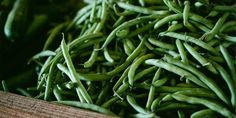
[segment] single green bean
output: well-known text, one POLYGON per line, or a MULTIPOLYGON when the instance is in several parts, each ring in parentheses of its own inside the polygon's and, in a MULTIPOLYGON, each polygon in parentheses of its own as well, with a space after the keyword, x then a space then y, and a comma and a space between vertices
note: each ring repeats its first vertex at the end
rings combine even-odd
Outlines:
POLYGON ((1 82, 3 90, 3 91, 8 92, 9 90, 5 81, 6 80, 2 80, 1 82))
POLYGON ((109 62, 113 64, 114 62, 113 58, 110 56, 109 52, 107 47, 103 49, 105 50, 103 51, 105 59, 109 62))
POLYGON ((176 46, 180 55, 183 62, 187 64, 188 64, 188 59, 186 54, 186 50, 185 52, 183 45, 181 41, 177 39, 175 43, 176 43, 176 46))
POLYGON ((147 114, 149 114, 149 112, 137 104, 137 103, 134 98, 128 95, 127 96, 126 98, 128 102, 138 113, 147 114))
POLYGON ((215 118, 216 116, 216 112, 210 109, 202 109, 204 110, 200 110, 196 112, 195 112, 192 114, 191 114, 190 118, 201 118, 205 117, 210 118, 215 118))
POLYGON ((227 72, 222 66, 214 62, 213 64, 214 64, 216 68, 220 73, 220 74, 224 80, 227 84, 231 94, 231 102, 234 108, 235 106, 236 108, 236 93, 234 81, 227 72))
POLYGON ((169 50, 174 50, 177 48, 173 45, 168 43, 166 43, 162 41, 160 41, 156 39, 152 38, 148 38, 148 41, 152 44, 159 47, 169 50))
POLYGON ((86 90, 81 82, 76 76, 76 72, 71 59, 68 51, 68 48, 63 38, 61 45, 62 52, 64 57, 69 70, 71 74, 72 79, 71 77, 70 79, 72 80, 70 81, 77 82, 78 84, 78 88, 76 88, 77 92, 82 94, 84 99, 85 99, 87 103, 92 103, 92 100, 86 90))
POLYGON ((167 16, 160 20, 154 25, 154 29, 157 29, 169 22, 174 20, 178 20, 183 18, 182 15, 183 14, 175 14, 167 16))
POLYGON ((227 50, 224 46, 220 45, 220 51, 222 54, 226 62, 228 67, 229 67, 232 78, 233 78, 234 84, 236 84, 236 74, 235 71, 236 73, 235 67, 233 62, 233 58, 231 57, 230 56, 229 52, 227 50))
POLYGON ((88 68, 93 66, 93 65, 96 60, 98 54, 98 50, 97 50, 99 47, 99 43, 95 43, 97 44, 94 44, 94 48, 92 53, 89 59, 83 64, 84 66, 84 68, 88 68))
POLYGON ((172 25, 168 27, 167 32, 173 32, 181 29, 185 26, 181 23, 177 23, 179 24, 172 24, 172 25))

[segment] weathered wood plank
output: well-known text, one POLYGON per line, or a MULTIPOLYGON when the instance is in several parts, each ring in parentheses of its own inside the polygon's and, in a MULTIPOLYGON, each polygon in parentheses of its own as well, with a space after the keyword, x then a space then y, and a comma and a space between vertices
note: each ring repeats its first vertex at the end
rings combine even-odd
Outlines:
POLYGON ((60 118, 96 118, 111 118, 111 116, 108 116, 94 112, 88 111, 85 110, 72 107, 55 104, 51 103, 41 100, 31 98, 18 95, 10 93, 0 91, 0 117, 3 118, 11 118, 15 117, 20 118, 33 118, 31 117, 38 118, 53 118, 51 117, 60 118))

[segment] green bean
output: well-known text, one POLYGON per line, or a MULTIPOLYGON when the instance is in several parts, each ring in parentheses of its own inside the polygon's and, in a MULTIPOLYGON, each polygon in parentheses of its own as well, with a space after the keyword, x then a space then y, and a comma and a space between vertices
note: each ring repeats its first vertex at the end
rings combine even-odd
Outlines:
POLYGON ((90 16, 91 12, 92 11, 89 11, 85 13, 78 19, 77 19, 73 25, 77 26, 78 25, 79 25, 84 22, 85 22, 86 19, 90 16))
POLYGON ((113 7, 113 9, 116 15, 119 16, 126 16, 135 14, 135 12, 133 11, 128 10, 124 10, 124 12, 119 12, 116 7, 117 5, 118 4, 114 4, 113 7))
POLYGON ((187 58, 186 51, 184 49, 183 45, 181 41, 177 39, 175 43, 176 43, 177 48, 182 60, 184 63, 188 64, 188 59, 187 58))
POLYGON ((197 109, 198 107, 194 105, 190 104, 182 103, 177 103, 179 102, 175 103, 164 103, 159 106, 155 111, 155 112, 159 113, 159 112, 171 110, 176 109, 197 109))
POLYGON ((137 24, 140 23, 145 22, 147 20, 155 19, 161 17, 157 15, 151 15, 149 16, 145 16, 133 19, 125 22, 120 25, 113 30, 108 36, 106 40, 102 46, 100 50, 104 49, 112 40, 116 36, 116 32, 122 29, 124 29, 137 24))
POLYGON ((223 5, 218 5, 214 6, 214 8, 213 9, 217 11, 230 12, 236 12, 236 5, 235 4, 231 6, 223 5))
POLYGON ((228 41, 235 43, 236 41, 236 37, 225 35, 221 35, 219 36, 227 41, 228 41))
POLYGON ((234 21, 228 21, 227 23, 226 21, 220 30, 220 32, 224 32, 225 33, 231 30, 229 30, 229 29, 234 27, 236 24, 236 22, 234 21))
POLYGON ((191 46, 186 43, 184 43, 184 45, 188 52, 203 66, 207 66, 205 67, 210 71, 215 74, 217 74, 217 72, 214 66, 209 62, 202 56, 191 46))
POLYGON ((220 30, 226 20, 229 15, 229 13, 225 13, 222 17, 220 17, 218 21, 217 21, 215 25, 211 31, 204 34, 200 39, 204 39, 204 37, 206 41, 208 41, 212 40, 212 39, 219 31, 220 33, 220 30))
POLYGON ((27 0, 16 0, 12 8, 7 17, 6 22, 4 28, 4 32, 5 36, 9 39, 11 39, 15 40, 15 38, 21 38, 22 34, 26 33, 25 32, 25 30, 27 23, 28 14, 29 6, 29 1, 27 0))
POLYGON ((114 95, 116 95, 120 98, 123 99, 120 97, 120 93, 121 94, 127 90, 129 86, 128 82, 126 82, 122 84, 117 90, 118 91, 115 91, 114 95))
POLYGON ((84 96, 83 97, 86 101, 88 103, 92 103, 92 101, 89 95, 83 85, 80 81, 76 76, 76 72, 74 67, 72 63, 72 61, 69 54, 67 46, 65 43, 64 39, 63 38, 61 45, 62 52, 64 56, 66 63, 71 74, 71 78, 70 78, 72 82, 77 82, 78 84, 78 88, 76 88, 77 93, 82 93, 80 94, 84 96))
POLYGON ((201 97, 213 98, 217 98, 217 96, 212 92, 206 89, 202 88, 195 88, 190 90, 185 90, 176 92, 174 93, 178 94, 176 93, 186 95, 188 96, 201 97))
POLYGON ((53 78, 54 74, 55 68, 57 62, 55 60, 51 65, 49 70, 49 74, 46 80, 46 87, 45 91, 44 100, 49 100, 50 95, 51 97, 52 87, 52 83, 54 80, 54 76, 53 78))
POLYGON ((234 72, 236 72, 232 57, 230 57, 230 55, 226 48, 224 46, 220 45, 220 51, 222 54, 226 62, 228 67, 229 67, 232 78, 233 78, 234 84, 236 84, 236 73, 234 72))
POLYGON ((137 35, 149 30, 152 28, 154 27, 152 26, 154 26, 157 21, 158 23, 159 18, 155 20, 150 23, 149 23, 146 25, 140 28, 136 29, 136 30, 131 32, 128 36, 128 37, 132 37, 137 36, 137 35))
POLYGON ((46 93, 42 92, 40 93, 36 96, 33 98, 39 99, 43 98, 45 94, 46 93))
POLYGON ((161 11, 161 10, 156 11, 151 9, 148 9, 146 8, 133 5, 124 3, 122 2, 117 2, 117 5, 122 8, 128 10, 144 14, 152 14, 161 15, 165 15, 169 13, 169 12, 165 10, 161 11))
MULTIPOLYGON (((126 54, 126 55, 130 56, 130 55, 132 52, 128 44, 127 43, 123 43, 123 47, 126 54)), ((104 49, 105 49, 105 48, 104 47, 104 49)))
POLYGON ((182 110, 178 110, 177 112, 178 114, 178 118, 185 118, 184 112, 182 110))
POLYGON ((3 91, 8 92, 9 90, 5 81, 6 80, 2 80, 1 82, 3 90, 3 91))
POLYGON ((152 50, 155 52, 153 53, 158 52, 157 54, 162 54, 160 55, 168 54, 172 56, 177 59, 181 58, 180 57, 180 55, 176 52, 172 50, 168 50, 161 48, 156 48, 152 50))
POLYGON ((119 99, 119 98, 115 96, 113 97, 105 102, 105 103, 102 104, 101 107, 106 108, 110 107, 110 105, 111 105, 119 99))
POLYGON ((123 80, 127 78, 130 67, 130 66, 126 69, 125 70, 117 81, 113 87, 113 91, 116 91, 118 87, 119 87, 123 80))
POLYGON ((129 66, 129 65, 139 54, 145 47, 144 46, 144 42, 146 41, 145 37, 143 40, 141 40, 140 44, 138 46, 132 53, 129 57, 127 57, 125 62, 119 66, 117 67, 113 70, 107 73, 109 75, 113 75, 117 73, 118 73, 123 70, 128 66, 129 66))
MULTIPOLYGON (((69 23, 66 29, 68 31, 76 22, 78 20, 83 16, 85 16, 83 15, 89 12, 87 11, 90 11, 93 7, 93 5, 88 5, 79 10, 70 24, 69 23)), ((98 3, 99 3, 99 2, 98 1, 98 3)))
POLYGON ((195 14, 191 12, 190 11, 189 16, 190 14, 189 19, 200 23, 205 25, 209 28, 213 28, 214 25, 208 20, 205 18, 199 15, 195 14))
POLYGON ((209 32, 211 30, 209 28, 201 24, 196 21, 191 21, 190 19, 190 23, 191 23, 196 27, 201 30, 205 32, 209 32))
POLYGON ((71 81, 67 82, 64 86, 68 89, 71 89, 75 87, 76 85, 77 84, 71 81))
POLYGON ((31 24, 29 26, 26 32, 26 37, 33 37, 36 33, 37 32, 43 28, 43 26, 45 26, 48 20, 48 15, 42 14, 40 15, 35 15, 33 20, 31 24))
POLYGON ((124 16, 120 16, 113 25, 113 29, 114 28, 118 26, 123 22, 124 22, 125 18, 124 16))
POLYGON ((181 13, 181 12, 180 8, 177 8, 176 4, 173 4, 175 3, 168 0, 163 0, 163 2, 164 2, 166 6, 168 6, 170 10, 174 11, 176 13, 181 13))
POLYGON ((97 99, 95 103, 96 105, 100 105, 103 100, 104 102, 104 99, 108 94, 110 87, 110 85, 109 84, 105 85, 105 86, 101 91, 99 94, 97 99))
POLYGON ((228 102, 228 98, 226 96, 220 88, 216 83, 201 72, 197 69, 189 65, 182 62, 178 61, 174 59, 169 56, 166 55, 164 58, 164 60, 165 60, 169 63, 176 65, 189 71, 196 75, 197 75, 197 77, 211 89, 219 98, 227 104, 229 105, 230 103, 228 102))
POLYGON ((181 14, 175 14, 167 16, 160 20, 154 25, 154 29, 158 29, 159 28, 165 24, 169 22, 174 20, 178 20, 184 17, 182 17, 182 14, 181 14))
POLYGON ((90 110, 101 113, 109 115, 116 116, 114 113, 104 108, 93 104, 85 103, 74 101, 55 101, 55 103, 59 103, 62 104, 76 107, 90 110))
POLYGON ((205 117, 210 118, 215 118, 216 116, 216 112, 210 109, 205 109, 198 111, 192 114, 191 114, 190 118, 201 118, 205 117))
POLYGON ((134 98, 128 95, 127 94, 126 98, 129 104, 139 113, 145 114, 149 114, 149 112, 143 108, 138 105, 134 98))
POLYGON ((160 79, 155 81, 156 82, 152 83, 154 87, 159 87, 165 84, 169 79, 168 77, 164 77, 160 79))
POLYGON ((128 73, 128 81, 131 86, 133 86, 135 74, 136 69, 146 60, 150 58, 153 58, 155 56, 152 54, 147 54, 145 55, 144 55, 139 58, 132 64, 128 73))
POLYGON ((157 59, 149 59, 145 61, 146 64, 158 66, 159 67, 174 73, 182 77, 185 77, 189 79, 196 84, 205 88, 207 88, 205 84, 200 81, 200 80, 190 73, 189 72, 182 69, 178 67, 173 65, 157 59))
POLYGON ((173 32, 181 29, 185 26, 181 23, 177 23, 179 24, 172 24, 172 25, 168 27, 167 32, 173 32))
POLYGON ((90 18, 90 22, 93 22, 94 21, 95 13, 97 5, 97 1, 94 1, 93 6, 91 10, 90 18))
POLYGON ((194 97, 189 97, 184 95, 178 94, 172 94, 172 97, 178 101, 185 102, 192 104, 200 104, 206 106, 206 107, 211 109, 212 110, 217 112, 224 116, 229 118, 233 118, 236 117, 233 113, 228 110, 228 108, 220 104, 206 99, 194 97))
POLYGON ((94 23, 94 24, 92 24, 92 26, 89 26, 89 23, 85 25, 88 25, 87 27, 86 26, 84 30, 81 30, 81 32, 80 32, 80 36, 88 34, 95 32, 96 34, 95 29, 96 29, 96 27, 98 26, 98 23, 94 23), (87 28, 87 29, 86 28, 87 28))
MULTIPOLYGON (((86 74, 76 72, 76 74, 77 78, 85 81, 103 81, 107 80, 111 78, 111 76, 104 74, 91 74, 93 73, 89 74, 90 73, 86 74)), ((58 69, 65 73, 70 79, 71 77, 71 75, 69 71, 66 67, 61 64, 57 64, 58 69)))
POLYGON ((184 5, 183 16, 183 22, 184 26, 186 26, 189 30, 193 32, 197 30, 188 22, 188 21, 190 10, 190 2, 188 1, 184 1, 184 5))
POLYGON ((180 34, 172 32, 164 32, 159 34, 161 35, 159 36, 166 36, 178 39, 189 42, 193 43, 211 52, 212 54, 219 55, 217 51, 212 47, 210 46, 206 43, 193 37, 184 35, 182 34, 180 34))
POLYGON ((120 30, 116 32, 116 36, 119 38, 123 38, 127 37, 127 36, 129 33, 130 32, 129 29, 123 29, 121 30, 120 30))
POLYGON ((134 78, 134 82, 138 80, 143 78, 143 76, 149 74, 154 71, 158 69, 157 68, 156 66, 152 66, 148 68, 143 70, 137 74, 134 78))
MULTIPOLYGON (((151 86, 150 89, 148 96, 147 102, 146 105, 146 109, 149 109, 150 111, 152 103, 154 98, 155 92, 155 87, 153 86, 151 86)), ((159 79, 161 72, 161 68, 159 68, 155 74, 152 80, 152 84, 154 84, 154 82, 159 81, 156 79, 159 79)))
POLYGON ((32 97, 32 95, 25 90, 21 88, 17 88, 16 91, 18 91, 21 95, 29 97, 32 97))
POLYGON ((104 26, 104 24, 107 18, 107 8, 106 1, 102 1, 102 6, 101 17, 100 18, 101 20, 98 24, 93 33, 95 33, 100 32, 100 31, 104 26))
POLYGON ((54 52, 49 50, 45 50, 33 56, 29 61, 30 63, 31 60, 35 60, 43 57, 55 56, 57 54, 54 52))
POLYGON ((61 24, 60 24, 54 28, 52 30, 44 45, 43 50, 48 50, 52 44, 59 32, 60 32, 64 29, 62 28, 66 28, 64 27, 69 23, 66 22, 61 24))
POLYGON ((151 111, 154 112, 160 104, 161 99, 167 94, 165 93, 161 93, 152 103, 151 107, 151 111))
POLYGON ((57 87, 58 86, 54 86, 53 88, 53 92, 55 97, 57 100, 57 101, 61 101, 62 99, 61 93, 60 92, 57 87))
POLYGON ((225 62, 224 61, 224 59, 220 56, 213 56, 209 54, 205 56, 207 56, 207 58, 209 58, 211 60, 221 63, 225 62))
POLYGON ((222 77, 227 84, 230 91, 231 97, 231 102, 234 108, 235 106, 236 108, 236 92, 234 83, 233 78, 232 80, 230 76, 225 69, 223 67, 216 63, 212 63, 214 64, 216 68, 219 72, 222 77))
POLYGON ((129 46, 130 50, 133 51, 135 50, 135 46, 131 40, 129 39, 125 39, 124 43, 128 44, 126 45, 129 46))
POLYGON ((174 45, 160 41, 156 39, 152 38, 148 38, 148 41, 152 44, 159 47, 170 50, 175 50, 176 48, 174 45))
POLYGON ((130 116, 129 117, 142 118, 160 118, 160 117, 155 115, 155 113, 151 113, 147 114, 138 113, 130 116))
POLYGON ((107 61, 111 63, 114 63, 114 61, 110 55, 107 48, 108 47, 104 48, 104 56, 107 61))
POLYGON ((93 66, 93 65, 96 60, 97 54, 98 56, 98 52, 99 51, 95 50, 99 48, 99 44, 97 42, 95 45, 94 43, 94 48, 92 53, 90 57, 84 64, 84 68, 88 68, 93 66))

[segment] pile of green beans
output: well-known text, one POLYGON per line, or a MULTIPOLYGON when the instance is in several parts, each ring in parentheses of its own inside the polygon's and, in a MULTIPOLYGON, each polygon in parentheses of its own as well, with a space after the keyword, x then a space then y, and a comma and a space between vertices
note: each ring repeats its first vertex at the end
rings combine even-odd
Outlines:
MULTIPOLYGON (((236 73, 235 69, 236 61, 235 53, 236 45, 236 4, 234 0, 225 2, 221 1, 195 0, 191 1, 173 0, 96 0, 92 2, 88 0, 86 6, 79 10, 73 19, 62 23, 53 28, 46 42, 42 51, 33 57, 30 61, 36 61, 38 70, 37 87, 33 86, 26 89, 18 89, 19 93, 36 98, 90 110, 109 115, 125 117, 176 117, 183 118, 187 117, 196 118, 208 117, 212 118, 219 117, 236 118, 236 73), (58 40, 62 40, 58 48, 53 51, 50 45, 57 44, 58 40), (55 37, 56 34, 61 34, 61 38, 55 37)), ((4 89, 7 90, 7 86, 3 80, 4 89)))

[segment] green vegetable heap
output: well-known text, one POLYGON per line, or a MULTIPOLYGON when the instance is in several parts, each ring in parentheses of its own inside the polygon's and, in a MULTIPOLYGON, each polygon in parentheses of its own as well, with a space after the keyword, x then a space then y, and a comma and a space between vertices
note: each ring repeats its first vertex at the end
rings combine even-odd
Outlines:
POLYGON ((191 1, 171 0, 97 0, 93 2, 87 0, 87 5, 78 11, 73 20, 69 20, 58 25, 52 30, 50 35, 45 44, 42 52, 34 56, 31 60, 38 63, 37 67, 39 67, 38 75, 37 88, 33 91, 28 88, 28 94, 36 98, 81 108, 87 109, 105 114, 126 117, 177 117, 181 118, 188 117, 194 118, 211 117, 213 118, 218 117, 236 118, 236 73, 235 69, 236 61, 235 57, 236 35, 236 3, 228 0, 227 2, 220 1, 196 0, 191 1), (62 39, 60 46, 54 52, 50 47, 55 42, 62 39), (61 34, 61 38, 54 39, 56 34, 61 34))

